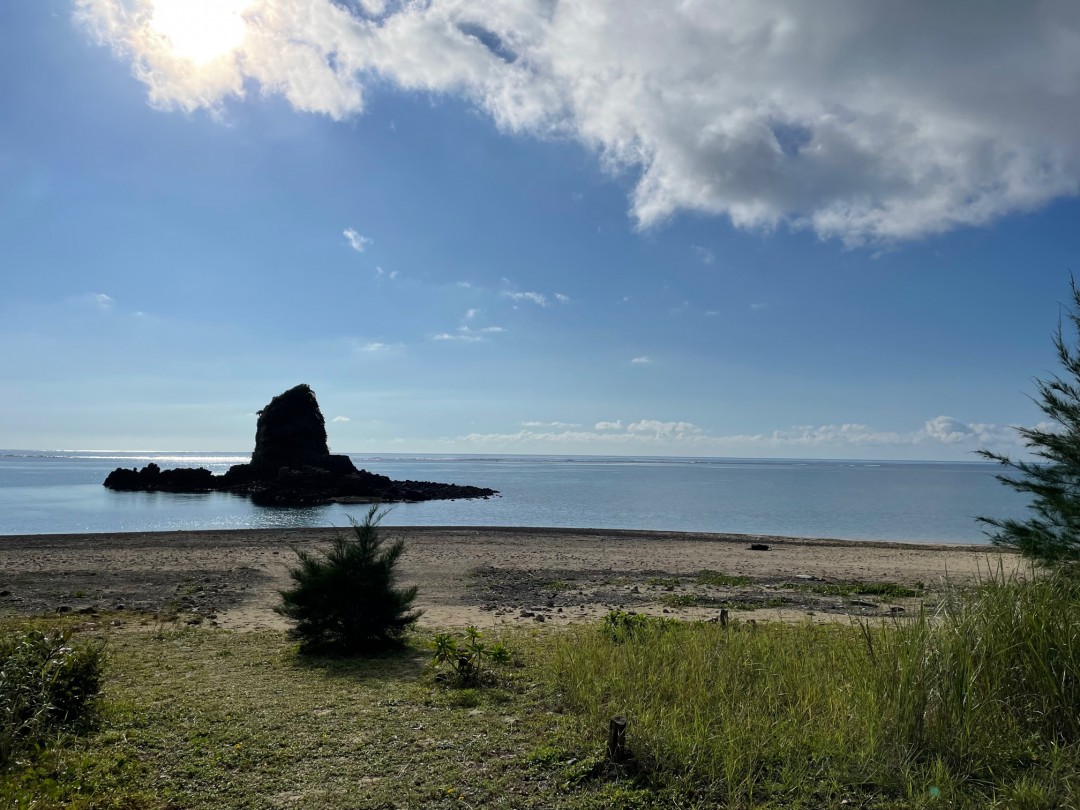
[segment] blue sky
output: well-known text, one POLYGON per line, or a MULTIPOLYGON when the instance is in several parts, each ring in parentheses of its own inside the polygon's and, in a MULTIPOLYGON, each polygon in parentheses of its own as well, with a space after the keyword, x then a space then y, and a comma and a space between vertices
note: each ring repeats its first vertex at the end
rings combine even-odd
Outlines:
POLYGON ((0 6, 0 442, 4 448, 242 450, 252 446, 255 411, 283 389, 307 381, 323 403, 332 449, 343 452, 568 453, 801 457, 967 459, 978 446, 1019 451, 1011 425, 1038 423, 1031 378, 1055 370, 1050 340, 1080 247, 1080 11, 1072 2, 1034 2, 992 11, 975 2, 889 5, 826 0, 811 19, 797 2, 650 3, 432 0, 422 4, 220 0, 12 0, 0 6))

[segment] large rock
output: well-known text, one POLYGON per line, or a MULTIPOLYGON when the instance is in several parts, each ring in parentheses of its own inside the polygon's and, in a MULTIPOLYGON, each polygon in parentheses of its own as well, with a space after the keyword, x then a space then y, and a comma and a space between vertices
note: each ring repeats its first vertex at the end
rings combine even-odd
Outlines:
POLYGON ((324 418, 314 393, 308 385, 301 384, 273 398, 270 403, 258 412, 255 445, 250 464, 233 466, 226 475, 234 484, 256 481, 272 481, 278 478, 283 470, 301 471, 310 468, 327 471, 340 477, 358 472, 347 455, 330 455, 324 418))
POLYGON ((137 491, 195 492, 224 491, 249 495, 256 504, 271 506, 308 506, 336 502, 377 501, 418 501, 438 499, 485 498, 497 494, 495 490, 462 485, 412 481, 396 482, 384 476, 357 469, 347 455, 330 454, 324 418, 313 391, 304 383, 277 395, 259 414, 251 463, 232 466, 224 475, 216 476, 205 468, 161 470, 154 463, 140 470, 117 468, 106 479, 103 485, 114 490, 137 491))
POLYGON ((297 468, 309 465, 318 467, 318 462, 330 455, 324 418, 313 391, 307 384, 301 384, 273 398, 258 414, 254 449, 251 460, 252 467, 276 471, 282 467, 297 468))

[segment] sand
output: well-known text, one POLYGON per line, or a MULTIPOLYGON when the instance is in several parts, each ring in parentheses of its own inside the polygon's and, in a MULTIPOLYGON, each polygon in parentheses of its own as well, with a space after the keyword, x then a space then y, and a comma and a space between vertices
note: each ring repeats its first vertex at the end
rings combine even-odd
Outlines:
MULTIPOLYGON (((947 582, 962 586, 1000 568, 1008 573, 1025 570, 1019 557, 986 546, 910 544, 674 532, 525 528, 395 527, 383 530, 388 538, 403 538, 408 546, 401 565, 402 583, 419 585, 418 606, 425 611, 420 623, 429 627, 490 626, 504 624, 559 624, 593 619, 614 608, 715 620, 722 606, 734 609, 740 617, 829 620, 851 616, 909 616, 920 600, 932 603, 947 582), (894 583, 923 587, 923 599, 827 594, 821 586, 839 582, 894 583), (704 585, 697 576, 703 569, 751 579, 736 586, 704 585), (751 544, 766 544, 769 550, 751 550, 751 544)), ((208 624, 242 631, 286 627, 284 620, 273 612, 278 590, 289 585, 288 566, 295 561, 294 549, 315 549, 340 529, 297 529, 66 535, 0 536, 0 614, 68 613, 106 618, 116 626, 144 624, 151 613, 163 620, 208 624)))

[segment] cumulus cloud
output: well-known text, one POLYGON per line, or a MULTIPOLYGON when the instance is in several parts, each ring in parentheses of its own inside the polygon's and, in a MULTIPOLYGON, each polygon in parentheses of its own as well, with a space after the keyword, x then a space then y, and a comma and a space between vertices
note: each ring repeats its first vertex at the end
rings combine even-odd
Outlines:
POLYGON ((558 303, 563 304, 568 304, 571 300, 570 296, 562 293, 557 292, 553 295, 558 303))
POLYGON ((575 428, 580 428, 582 425, 578 423, 569 423, 558 421, 545 422, 541 421, 525 421, 520 423, 522 427, 530 428, 545 427, 566 429, 575 428))
MULTIPOLYGON (((346 228, 343 233, 351 248, 358 252, 364 252, 374 241, 370 238, 362 235, 352 228, 346 228)), ((381 268, 376 268, 381 275, 382 271, 381 268)))
POLYGON ((638 356, 631 359, 631 364, 642 365, 649 364, 653 361, 647 356, 638 356))
POLYGON ((595 152, 604 166, 635 178, 629 209, 639 226, 649 227, 683 210, 724 216, 741 228, 768 229, 784 223, 853 244, 920 237, 1030 209, 1080 190, 1080 5, 1072 0, 1031 0, 1021 3, 922 0, 894 3, 727 0, 657 4, 648 0, 437 0, 403 3, 362 0, 362 10, 331 0, 245 0, 239 38, 215 58, 195 64, 179 55, 155 24, 151 0, 76 0, 76 18, 131 64, 156 108, 216 110, 252 88, 284 97, 296 109, 341 119, 363 112, 365 85, 385 82, 408 91, 460 95, 488 114, 503 132, 574 138, 595 152))
POLYGON ((623 424, 621 420, 617 420, 615 421, 600 421, 595 424, 594 429, 598 431, 619 430, 623 430, 623 424))

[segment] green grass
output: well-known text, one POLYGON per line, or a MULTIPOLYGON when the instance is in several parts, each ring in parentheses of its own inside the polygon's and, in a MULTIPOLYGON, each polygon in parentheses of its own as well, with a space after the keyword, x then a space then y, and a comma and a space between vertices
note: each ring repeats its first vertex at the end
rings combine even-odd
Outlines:
POLYGON ((1025 585, 997 580, 985 584, 972 595, 953 597, 941 616, 873 623, 829 625, 737 624, 727 627, 685 623, 643 628, 617 645, 593 627, 560 635, 552 666, 565 706, 584 728, 600 729, 613 714, 630 718, 629 740, 643 768, 657 783, 683 796, 740 807, 823 807, 847 802, 862 807, 1017 807, 1065 807, 1080 801, 1080 588, 1074 580, 1048 579, 1025 585))
POLYGON ((1023 585, 996 579, 967 595, 950 595, 939 615, 830 625, 732 622, 727 628, 617 612, 612 620, 571 629, 508 633, 515 660, 487 687, 449 688, 429 668, 428 638, 415 638, 403 653, 358 660, 302 659, 282 632, 234 633, 205 628, 155 629, 111 634, 100 724, 80 734, 61 733, 44 749, 22 752, 0 776, 0 806, 145 809, 312 807, 552 808, 663 807, 802 808, 1054 808, 1080 805, 1080 584, 1049 577, 1023 585), (603 756, 608 720, 615 714, 627 715, 631 761, 612 765, 603 756))
POLYGON ((730 575, 724 574, 720 572, 707 569, 700 570, 696 577, 696 582, 701 585, 720 587, 741 587, 752 583, 752 579, 746 576, 730 575))
POLYGON ((454 689, 438 683, 428 665, 431 654, 426 638, 417 638, 404 653, 369 659, 304 659, 282 632, 236 633, 203 628, 113 633, 108 640, 109 667, 99 729, 55 739, 51 747, 28 753, 0 775, 0 807, 119 808, 141 810, 259 807, 601 808, 613 805, 612 795, 642 792, 618 773, 587 780, 576 777, 579 761, 603 751, 603 739, 590 740, 563 732, 564 718, 552 710, 551 693, 539 664, 547 643, 542 636, 511 635, 513 649, 523 652, 526 663, 512 668, 493 687, 454 689), (553 746, 571 752, 572 763, 536 761, 535 751, 553 746))
POLYGON ((877 596, 888 598, 904 598, 921 596, 925 593, 922 588, 914 588, 891 582, 847 582, 843 583, 786 583, 781 586, 782 589, 826 595, 849 597, 858 595, 877 596))
POLYGON ((731 599, 692 593, 669 593, 663 595, 660 600, 663 606, 673 608, 698 607, 727 608, 733 610, 751 611, 766 608, 777 608, 789 603, 783 596, 775 596, 752 600, 735 600, 731 599))

